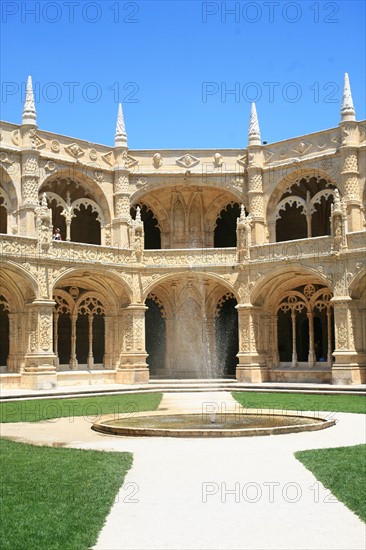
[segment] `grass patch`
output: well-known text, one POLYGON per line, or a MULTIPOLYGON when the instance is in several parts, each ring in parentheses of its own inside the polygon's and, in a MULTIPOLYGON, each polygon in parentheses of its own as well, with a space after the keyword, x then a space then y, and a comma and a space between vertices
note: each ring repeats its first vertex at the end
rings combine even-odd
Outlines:
POLYGON ((273 409, 279 409, 301 411, 326 411, 335 412, 366 413, 366 400, 364 396, 354 395, 329 395, 288 393, 274 392, 267 393, 257 392, 232 392, 233 398, 241 404, 244 408, 273 409))
POLYGON ((148 394, 131 394, 78 398, 27 400, 22 400, 10 402, 4 402, 0 403, 0 422, 36 422, 55 418, 68 417, 77 417, 82 416, 86 418, 90 421, 95 420, 102 414, 115 413, 132 413, 141 411, 156 410, 159 405, 162 398, 162 393, 150 393, 148 394))
POLYGON ((296 452, 295 456, 307 469, 311 471, 314 475, 337 499, 343 503, 366 523, 366 501, 364 497, 366 492, 366 445, 355 445, 357 446, 302 451, 296 452))
POLYGON ((1 439, 0 444, 0 451, 2 467, 0 471, 1 497, 0 546, 2 550, 7 549, 35 548, 40 549, 87 549, 94 545, 108 513, 132 463, 132 453, 103 452, 61 448, 39 447, 1 439))

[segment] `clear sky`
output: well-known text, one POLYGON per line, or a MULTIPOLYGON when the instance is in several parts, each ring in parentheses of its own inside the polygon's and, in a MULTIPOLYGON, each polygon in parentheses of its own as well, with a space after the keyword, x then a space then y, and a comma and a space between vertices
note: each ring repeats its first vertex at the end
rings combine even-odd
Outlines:
POLYGON ((349 72, 357 119, 365 119, 365 1, 265 1, 261 2, 183 1, 115 1, 13 1, 1 0, 1 120, 20 123, 26 78, 31 73, 34 82, 38 123, 41 129, 113 146, 118 100, 123 104, 129 147, 133 149, 185 148, 246 148, 250 101, 256 101, 262 136, 269 143, 336 126, 339 122, 344 72, 349 72))

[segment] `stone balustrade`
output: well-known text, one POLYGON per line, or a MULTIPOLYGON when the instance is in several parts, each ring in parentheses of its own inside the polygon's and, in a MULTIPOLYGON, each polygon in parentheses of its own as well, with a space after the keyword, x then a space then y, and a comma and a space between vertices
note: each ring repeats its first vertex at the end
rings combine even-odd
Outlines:
MULTIPOLYGON (((129 266, 137 263, 133 250, 122 248, 63 241, 51 241, 47 247, 40 247, 37 239, 19 236, 1 235, 0 240, 0 256, 2 260, 14 260, 18 261, 40 259, 53 262, 72 263, 86 263, 121 266, 129 266)), ((332 253, 333 238, 329 236, 274 243, 267 243, 250 247, 250 259, 244 263, 273 263, 287 261, 298 261, 305 259, 317 261, 328 256, 332 253)), ((145 250, 143 254, 143 262, 148 268, 161 267, 167 267, 224 266, 237 264, 237 248, 204 248, 202 249, 171 249, 145 250)), ((347 234, 348 253, 356 252, 365 247, 366 237, 366 231, 347 234)))

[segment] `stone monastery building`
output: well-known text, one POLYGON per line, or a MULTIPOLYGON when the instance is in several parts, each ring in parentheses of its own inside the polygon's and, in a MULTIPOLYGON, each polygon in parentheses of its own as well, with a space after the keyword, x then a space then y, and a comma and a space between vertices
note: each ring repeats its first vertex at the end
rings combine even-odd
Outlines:
POLYGON ((37 127, 32 83, 29 77, 21 125, 1 122, 0 248, 1 252, 0 308, 0 379, 3 387, 44 388, 91 383, 145 383, 151 378, 234 378, 243 382, 321 382, 339 384, 365 383, 366 359, 366 280, 365 169, 366 123, 356 121, 348 74, 345 78, 340 123, 337 127, 267 145, 262 144, 255 104, 251 108, 247 149, 177 150, 129 150, 122 111, 119 105, 114 148, 44 131, 37 127), (53 240, 54 229, 59 228, 62 240, 53 240))

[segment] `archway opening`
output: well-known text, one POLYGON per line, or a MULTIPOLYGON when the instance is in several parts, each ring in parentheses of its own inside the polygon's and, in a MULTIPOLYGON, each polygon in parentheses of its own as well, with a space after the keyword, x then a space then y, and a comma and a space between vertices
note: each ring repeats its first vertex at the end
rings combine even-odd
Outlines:
POLYGON ((76 354, 77 360, 79 364, 86 364, 88 356, 89 346, 88 342, 89 342, 88 334, 89 328, 88 315, 79 315, 76 322, 76 354))
POLYGON ((0 366, 6 366, 9 354, 9 317, 8 312, 3 303, 0 303, 0 366))
POLYGON ((105 346, 105 329, 104 314, 97 314, 93 316, 93 351, 94 363, 102 364, 104 360, 105 346))
POLYGON ((7 210, 4 203, 4 198, 0 196, 0 233, 3 234, 7 234, 7 210))
POLYGON ((54 229, 59 228, 62 239, 62 240, 66 240, 66 223, 65 218, 62 214, 63 208, 59 205, 57 205, 56 200, 57 199, 53 199, 50 204, 52 209, 52 221, 53 227, 54 229))
MULTIPOLYGON (((141 211, 141 219, 143 223, 144 227, 144 249, 161 249, 161 235, 159 226, 158 221, 155 216, 152 210, 145 205, 143 203, 140 207, 141 211)), ((132 207, 130 213, 132 218, 135 219, 136 217, 136 207, 132 207)))
POLYGON ((217 248, 236 247, 236 222, 240 215, 240 205, 237 203, 227 205, 221 212, 216 222, 214 234, 214 247, 217 248))
POLYGON ((293 205, 286 204, 285 211, 281 213, 281 217, 276 222, 276 241, 279 242, 307 238, 307 224, 305 215, 301 213, 301 208, 298 208, 296 204, 291 204, 293 205))
POLYGON ((60 312, 58 319, 58 343, 57 350, 58 348, 59 365, 66 365, 70 363, 71 351, 71 319, 68 313, 60 312))
POLYGON ((153 297, 148 297, 145 302, 145 303, 148 308, 145 313, 145 335, 146 351, 148 354, 147 362, 149 367, 150 374, 156 375, 165 370, 166 350, 166 327, 163 308, 153 297))
POLYGON ((280 362, 291 362, 292 350, 292 332, 291 315, 290 311, 286 311, 278 310, 278 348, 279 358, 280 362))
POLYGON ((216 350, 218 376, 235 376, 238 361, 237 354, 239 350, 238 325, 238 315, 236 307, 237 301, 234 297, 230 297, 218 305, 218 314, 215 321, 216 350))
POLYGON ((330 183, 325 179, 320 177, 312 176, 302 178, 297 181, 283 193, 276 207, 276 242, 330 235, 331 230, 330 226, 331 206, 333 202, 333 193, 336 186, 330 183))
POLYGON ((91 205, 86 206, 82 204, 79 210, 74 211, 75 215, 71 223, 71 240, 75 242, 101 245, 101 232, 100 223, 98 219, 98 213, 94 212, 91 205))

